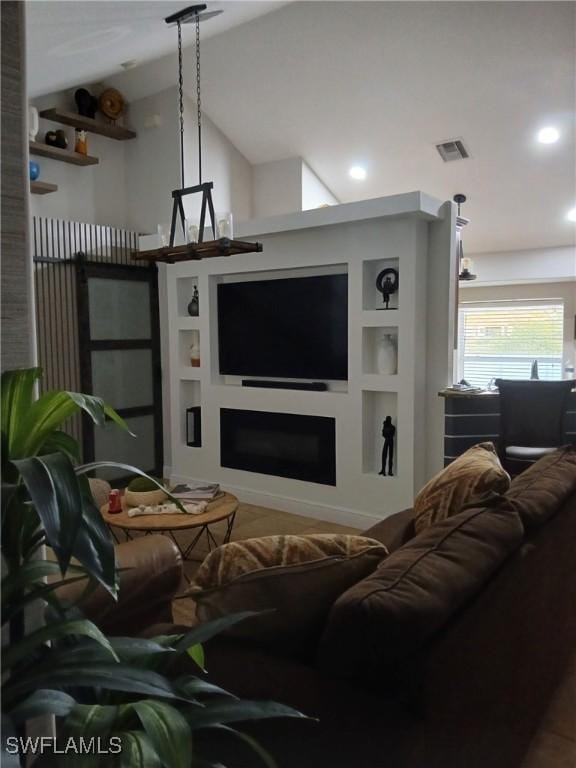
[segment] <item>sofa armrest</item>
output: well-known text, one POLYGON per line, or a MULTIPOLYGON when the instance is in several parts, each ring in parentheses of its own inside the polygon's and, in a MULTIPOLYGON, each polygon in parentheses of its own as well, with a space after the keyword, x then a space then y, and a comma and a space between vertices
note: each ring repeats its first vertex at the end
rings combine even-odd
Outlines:
MULTIPOLYGON (((119 575, 120 585, 118 600, 114 600, 104 588, 99 586, 86 598, 80 602, 80 609, 105 632, 114 635, 131 635, 140 634, 150 625, 172 621, 171 602, 180 585, 182 573, 182 557, 175 544, 166 536, 154 535, 140 538, 120 544, 115 549, 117 567, 122 570, 119 575)), ((59 598, 69 602, 75 602, 80 599, 86 582, 79 582, 58 590, 59 598)))
POLYGON ((401 547, 415 535, 414 522, 414 510, 410 508, 389 516, 366 531, 363 535, 377 540, 386 546, 390 553, 401 547))

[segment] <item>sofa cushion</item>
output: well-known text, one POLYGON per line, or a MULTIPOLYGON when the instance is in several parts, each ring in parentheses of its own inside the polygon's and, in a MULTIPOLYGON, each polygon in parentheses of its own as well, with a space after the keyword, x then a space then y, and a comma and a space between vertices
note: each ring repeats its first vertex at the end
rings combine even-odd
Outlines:
POLYGON ((540 459, 514 479, 505 497, 517 512, 527 530, 533 530, 547 521, 576 490, 576 448, 570 446, 558 450, 540 459))
POLYGON ((271 536, 226 544, 211 552, 201 565, 189 594, 196 601, 196 616, 201 622, 215 619, 227 614, 248 610, 270 611, 264 615, 252 618, 229 630, 230 635, 247 638, 262 647, 267 647, 279 653, 301 658, 314 652, 327 615, 337 597, 352 585, 372 572, 387 554, 386 548, 377 541, 359 536, 315 534, 306 536, 271 536))
POLYGON ((417 495, 414 503, 415 525, 416 532, 420 532, 432 524, 457 513, 472 503, 480 502, 482 498, 494 493, 504 493, 510 487, 510 477, 501 465, 493 443, 485 442, 473 446, 451 463, 428 482, 417 495))
POLYGON ((359 677, 368 682, 372 678, 378 686, 387 682, 397 665, 412 659, 467 601, 473 598, 508 557, 521 545, 524 533, 520 517, 502 500, 498 506, 469 509, 427 528, 402 547, 389 555, 374 573, 342 594, 331 610, 319 648, 318 663, 327 671, 336 669, 347 678, 359 677))

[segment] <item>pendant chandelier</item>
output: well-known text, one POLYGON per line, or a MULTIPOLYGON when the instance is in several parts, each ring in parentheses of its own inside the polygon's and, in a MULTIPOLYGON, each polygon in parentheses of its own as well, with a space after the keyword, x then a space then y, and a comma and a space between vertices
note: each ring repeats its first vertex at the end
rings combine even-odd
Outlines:
POLYGON ((470 220, 461 215, 461 204, 466 202, 466 196, 462 194, 456 194, 453 199, 457 206, 456 228, 457 240, 457 249, 459 269, 459 281, 473 281, 477 279, 477 275, 472 273, 473 265, 472 259, 464 256, 462 240, 462 229, 469 224, 470 220))
POLYGON ((180 188, 172 192, 173 205, 169 245, 158 249, 136 252, 133 258, 157 262, 173 263, 183 261, 262 251, 262 244, 231 239, 227 237, 216 238, 216 223, 212 197, 213 181, 204 182, 202 178, 202 126, 200 64, 200 23, 217 15, 223 11, 206 12, 207 6, 203 4, 188 7, 166 18, 166 24, 177 27, 178 55, 179 123, 180 157, 180 188), (194 23, 196 34, 196 87, 198 154, 198 184, 187 187, 185 179, 184 146, 184 92, 183 85, 182 24, 194 23), (202 196, 197 241, 178 246, 174 244, 177 226, 179 220, 185 241, 188 237, 184 208, 182 197, 197 194, 202 196), (211 240, 204 240, 207 214, 210 220, 211 240))

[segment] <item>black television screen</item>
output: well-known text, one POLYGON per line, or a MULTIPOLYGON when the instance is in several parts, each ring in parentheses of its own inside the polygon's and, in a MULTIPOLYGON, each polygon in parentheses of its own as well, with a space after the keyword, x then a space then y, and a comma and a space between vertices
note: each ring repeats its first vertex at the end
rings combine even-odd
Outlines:
POLYGON ((337 380, 346 380, 348 376, 348 281, 346 273, 321 276, 226 283, 218 284, 218 315, 219 369, 221 374, 244 376, 337 380))

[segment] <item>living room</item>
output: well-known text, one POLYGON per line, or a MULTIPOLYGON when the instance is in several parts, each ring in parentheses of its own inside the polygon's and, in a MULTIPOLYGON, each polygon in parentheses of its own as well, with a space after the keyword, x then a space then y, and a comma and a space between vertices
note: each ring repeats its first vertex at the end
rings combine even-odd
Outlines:
MULTIPOLYGON (((575 764, 576 620, 572 555, 576 533, 576 191, 574 2, 223 2, 187 8, 175 2, 56 2, 2 3, 2 266, 3 476, 7 485, 3 556, 8 566, 6 709, 16 741, 32 734, 55 738, 50 748, 85 735, 120 744, 90 765, 248 765, 475 766, 540 768, 575 764), (149 656, 167 651, 186 654, 181 663, 145 667, 149 656), (83 668, 89 693, 64 677, 90 651, 83 668), (110 666, 114 655, 116 683, 97 674, 110 666)), ((4 742, 7 765, 23 761, 22 741, 13 754, 4 742)))

